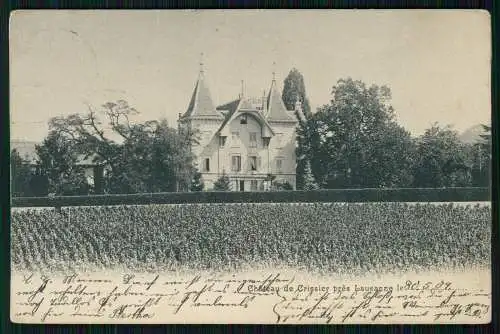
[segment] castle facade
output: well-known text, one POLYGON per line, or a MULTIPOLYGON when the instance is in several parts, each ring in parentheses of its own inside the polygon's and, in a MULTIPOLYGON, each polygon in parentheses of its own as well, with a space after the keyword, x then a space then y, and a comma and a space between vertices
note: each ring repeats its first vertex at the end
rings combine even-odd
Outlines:
POLYGON ((287 110, 282 99, 277 87, 274 75, 268 94, 258 98, 240 95, 237 99, 215 107, 205 80, 205 75, 201 70, 186 112, 179 115, 178 123, 180 127, 187 127, 197 133, 198 143, 192 145, 191 149, 196 157, 196 165, 201 174, 207 190, 213 189, 214 182, 225 173, 231 181, 231 191, 261 191, 270 189, 272 182, 289 183, 295 190, 296 186, 296 132, 297 120, 294 111, 302 112, 300 102, 296 103, 295 110, 287 110))

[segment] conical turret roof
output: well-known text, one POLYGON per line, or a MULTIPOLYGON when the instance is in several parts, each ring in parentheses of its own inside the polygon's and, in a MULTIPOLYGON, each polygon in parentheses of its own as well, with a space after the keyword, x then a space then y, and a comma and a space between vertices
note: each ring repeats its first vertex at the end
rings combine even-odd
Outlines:
POLYGON ((266 119, 269 121, 296 121, 289 113, 286 108, 284 104, 280 93, 277 87, 276 82, 273 78, 267 99, 267 110, 266 119))
POLYGON ((206 84, 205 79, 203 73, 200 73, 200 75, 195 86, 188 108, 183 117, 217 117, 219 118, 223 116, 216 109, 212 100, 210 92, 206 84))

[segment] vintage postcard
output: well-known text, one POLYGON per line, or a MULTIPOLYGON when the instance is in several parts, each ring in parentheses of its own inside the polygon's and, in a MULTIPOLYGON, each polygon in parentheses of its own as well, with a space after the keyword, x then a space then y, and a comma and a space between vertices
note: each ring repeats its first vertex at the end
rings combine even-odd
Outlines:
POLYGON ((23 10, 13 12, 10 19, 11 235, 11 320, 16 323, 59 324, 117 323, 364 324, 478 324, 491 322, 491 45, 490 14, 481 10, 287 10, 51 11, 23 10))

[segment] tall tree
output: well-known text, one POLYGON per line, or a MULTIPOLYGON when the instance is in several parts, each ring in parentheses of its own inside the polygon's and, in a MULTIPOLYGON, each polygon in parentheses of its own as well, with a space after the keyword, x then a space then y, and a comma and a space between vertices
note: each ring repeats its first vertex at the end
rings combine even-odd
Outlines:
POLYGON ((315 190, 319 189, 319 187, 312 173, 311 166, 309 161, 307 161, 304 172, 303 181, 303 190, 315 190))
POLYGON ((97 111, 89 105, 87 114, 74 114, 67 117, 53 118, 50 123, 51 129, 71 144, 72 150, 84 158, 91 159, 96 163, 106 166, 107 172, 104 179, 106 192, 113 193, 132 193, 188 190, 192 179, 193 170, 192 165, 193 158, 189 148, 190 137, 179 133, 177 129, 171 128, 165 120, 135 123, 131 120, 138 112, 125 101, 121 100, 115 102, 109 102, 103 105, 101 110, 97 111), (103 125, 101 118, 105 120, 103 125))
POLYGON ((192 176, 192 157, 175 129, 169 127, 165 120, 159 122, 153 121, 134 126, 128 138, 124 141, 122 149, 122 156, 125 157, 116 167, 111 176, 111 192, 127 192, 131 193, 148 192, 158 192, 184 190, 188 190, 192 176))
POLYGON ((411 184, 411 170, 414 148, 414 144, 408 132, 396 123, 393 109, 390 104, 391 94, 388 87, 373 85, 368 87, 362 82, 349 79, 340 79, 332 90, 332 99, 330 104, 322 106, 312 117, 310 121, 310 128, 314 129, 311 134, 317 137, 317 146, 311 150, 311 166, 317 181, 321 183, 323 187, 334 188, 363 187, 403 187, 411 184))
POLYGON ((36 150, 38 158, 37 163, 40 176, 46 177, 48 181, 48 192, 58 195, 81 195, 89 193, 90 187, 85 176, 84 169, 77 165, 78 158, 78 154, 74 148, 73 143, 69 141, 57 131, 52 130, 44 140, 41 145, 36 145, 36 150))
POLYGON ((302 107, 304 115, 308 120, 312 114, 309 101, 306 94, 306 90, 303 75, 294 67, 289 73, 285 79, 283 88, 282 97, 283 101, 285 105, 288 110, 294 110, 297 97, 302 103, 302 107))
POLYGON ((122 164, 122 158, 123 142, 131 136, 135 128, 130 122, 130 118, 138 113, 135 109, 128 105, 126 101, 120 100, 116 102, 108 102, 102 105, 101 110, 96 110, 89 104, 87 113, 81 114, 72 114, 66 117, 56 117, 51 119, 49 123, 49 128, 57 133, 71 144, 76 152, 86 158, 90 158, 96 161, 103 162, 116 174, 118 166, 122 164), (107 121, 103 124, 100 118, 104 118, 107 121))
POLYGON ((472 163, 469 148, 459 140, 458 133, 448 126, 443 127, 435 123, 418 138, 417 151, 414 169, 414 186, 419 187, 454 187, 467 186, 471 184, 471 175, 472 163))
POLYGON ((297 189, 303 189, 305 184, 306 170, 310 158, 311 140, 314 138, 311 133, 312 129, 309 128, 309 120, 312 116, 310 104, 306 94, 306 90, 303 75, 294 67, 285 78, 283 87, 282 98, 285 105, 288 110, 295 110, 296 103, 298 100, 301 104, 301 112, 294 111, 298 122, 297 130, 297 145, 296 154, 297 158, 296 175, 296 181, 297 189))
POLYGON ((483 134, 482 134, 479 136, 483 139, 482 144, 484 145, 487 150, 491 148, 491 127, 490 125, 482 124, 481 125, 483 129, 483 134))

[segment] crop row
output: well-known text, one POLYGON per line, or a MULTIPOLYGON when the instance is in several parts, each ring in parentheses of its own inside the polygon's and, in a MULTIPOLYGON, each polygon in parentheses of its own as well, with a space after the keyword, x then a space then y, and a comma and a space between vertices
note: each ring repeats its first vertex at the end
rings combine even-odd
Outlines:
POLYGON ((354 204, 327 203, 293 204, 289 203, 201 204, 89 207, 64 208, 61 212, 52 209, 12 211, 11 238, 12 262, 17 268, 32 269, 70 268, 75 266, 110 267, 118 265, 133 268, 180 268, 214 269, 233 268, 250 265, 282 265, 338 272, 403 270, 419 268, 475 266, 488 264, 490 260, 491 215, 490 206, 441 204, 373 203, 354 204))

